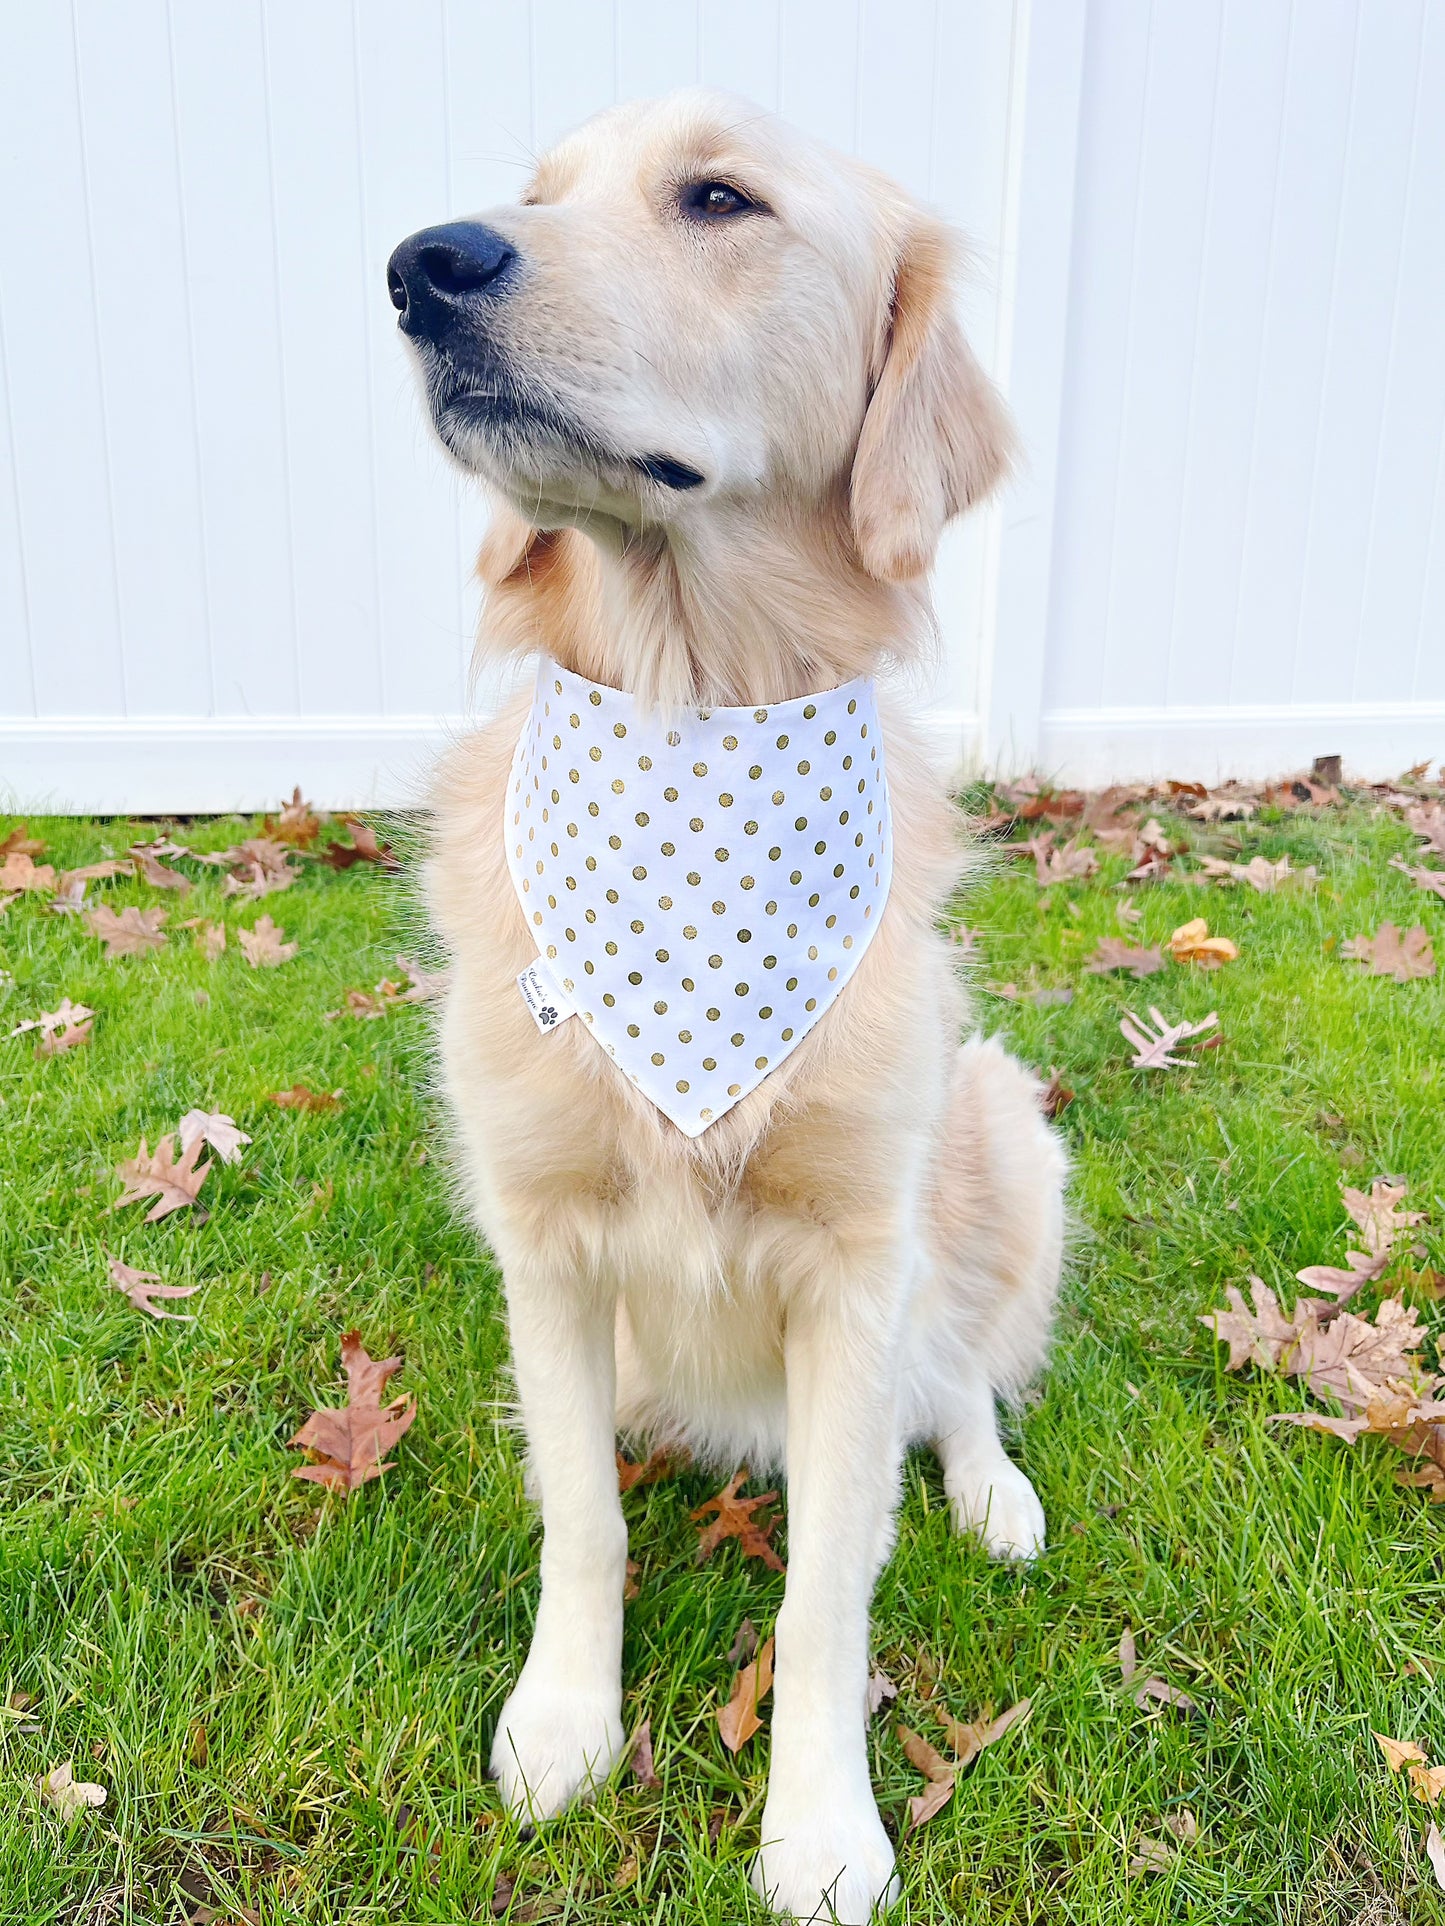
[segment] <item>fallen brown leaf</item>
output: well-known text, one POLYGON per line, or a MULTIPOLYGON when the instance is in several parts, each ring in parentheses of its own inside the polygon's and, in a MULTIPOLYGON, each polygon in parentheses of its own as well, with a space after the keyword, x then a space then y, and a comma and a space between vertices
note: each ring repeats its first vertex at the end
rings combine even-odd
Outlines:
POLYGON ((350 845, 333 841, 322 854, 322 861, 339 870, 348 868, 360 861, 376 863, 393 870, 400 867, 399 859, 394 856, 390 843, 380 845, 374 830, 358 818, 347 816, 340 819, 351 832, 352 840, 350 845))
POLYGON ((1158 947, 1135 947, 1122 938, 1105 937, 1100 939, 1097 947, 1086 967, 1088 974, 1103 974, 1124 970, 1137 980, 1163 970, 1165 966, 1163 957, 1158 947))
POLYGON ((54 1012, 42 1012, 40 1016, 22 1021, 8 1035, 12 1038, 38 1029, 44 1038, 72 1026, 81 1024, 94 1017, 94 1011, 83 1005, 73 1003, 69 997, 63 997, 54 1012))
POLYGON ((1417 887, 1445 899, 1445 869, 1434 869, 1423 865, 1411 866, 1398 856, 1390 859, 1390 866, 1400 871, 1417 887))
POLYGON ((1372 938, 1362 934, 1342 944, 1341 955, 1364 965, 1369 974, 1389 977, 1400 983, 1433 976, 1436 972, 1433 951, 1425 928, 1417 924, 1403 934, 1394 923, 1384 922, 1372 938))
POLYGON ((121 956, 141 955, 166 946, 167 938, 161 927, 168 918, 164 909, 141 910, 130 904, 118 915, 106 905, 86 913, 86 923, 105 946, 108 961, 121 956))
POLYGON ((963 1769, 984 1750, 999 1740, 1008 1730, 1028 1717, 1032 1709, 1032 1699, 1025 1698, 995 1717, 984 1717, 968 1722, 959 1721, 941 1707, 935 1707, 935 1714, 944 1729, 949 1744, 955 1755, 956 1769, 963 1769))
POLYGON ((1061 1081, 1057 1069, 1053 1069, 1047 1084, 1040 1090, 1040 1103, 1046 1117, 1053 1121, 1075 1100, 1076 1092, 1061 1081))
POLYGON ((61 1030, 48 1032, 37 1043, 35 1054, 38 1059, 50 1058, 89 1043, 92 1037, 93 1023, 89 1017, 81 1021, 69 1023, 61 1030))
POLYGON ((1135 1702, 1145 1708, 1151 1701, 1187 1712, 1197 1710, 1196 1703, 1188 1694, 1157 1677, 1150 1676, 1134 1692, 1135 1702))
POLYGON ((1445 1792, 1445 1766, 1434 1766, 1412 1763, 1406 1769, 1413 1796, 1422 1803, 1432 1807, 1439 1803, 1445 1792))
POLYGON ((1138 1851, 1129 1861, 1128 1872, 1132 1876, 1148 1873, 1160 1873, 1169 1870, 1177 1856, 1172 1847, 1159 1839, 1146 1837, 1140 1839, 1138 1851))
POLYGON ((327 1092, 317 1092, 298 1082, 288 1090, 271 1093, 270 1101, 284 1108, 303 1109, 310 1112, 334 1111, 340 1107, 342 1096, 341 1091, 327 1092))
POLYGON ((1061 881, 1090 876, 1098 869, 1098 858, 1093 850, 1079 845, 1076 840, 1056 848, 1054 832, 1048 831, 1017 846, 1016 853, 1032 855, 1035 863, 1036 879, 1040 887, 1049 887, 1061 881))
POLYGON ((618 1472, 619 1491, 624 1493, 640 1485, 652 1484, 671 1474, 679 1462, 678 1456, 670 1446, 661 1446, 653 1449, 645 1461, 635 1462, 629 1459, 620 1451, 615 1454, 618 1472))
POLYGON ((6 855, 0 866, 0 889, 19 893, 30 892, 50 893, 55 889, 56 873, 52 865, 37 866, 30 855, 17 848, 6 855))
POLYGON ((173 1134, 161 1137, 153 1156, 149 1151, 144 1136, 137 1156, 115 1167, 125 1186, 122 1196, 108 1208, 111 1213, 133 1202, 153 1197, 157 1200, 146 1216, 146 1221, 158 1221, 172 1212, 195 1204, 201 1187, 210 1168, 209 1161, 198 1166, 196 1160, 202 1147, 199 1139, 177 1156, 173 1150, 173 1134))
POLYGON ((299 947, 298 943, 283 943, 284 930, 275 924, 269 914, 263 914, 251 929, 241 928, 236 933, 247 964, 253 969, 277 967, 295 957, 299 947))
POLYGON ((1445 1841, 1436 1822, 1432 1820, 1426 1836, 1425 1850, 1438 1887, 1445 1891, 1445 1841))
POLYGON ((925 1824, 950 1801, 955 1787, 957 1768, 916 1731, 899 1722, 896 1728, 897 1736, 909 1761, 928 1780, 924 1792, 910 1798, 907 1831, 916 1830, 925 1824))
POLYGON ((193 887, 190 880, 179 872, 166 866, 144 845, 133 845, 129 852, 142 879, 155 887, 186 893, 193 887))
POLYGON ((160 1321, 194 1321, 190 1315, 163 1311, 152 1301, 157 1298, 170 1300, 188 1297, 198 1290, 199 1286, 171 1286, 163 1283, 159 1275, 135 1269, 114 1258, 108 1258, 108 1266, 112 1285, 125 1295, 134 1308, 160 1321))
POLYGON ((47 846, 42 840, 30 836, 27 823, 21 820, 0 841, 0 858, 6 858, 15 852, 32 857, 44 854, 47 846))
POLYGON ((391 1377, 403 1368, 404 1359, 398 1356, 378 1361, 371 1358, 362 1345, 358 1332, 347 1332, 341 1340, 341 1355, 348 1382, 347 1404, 339 1409, 317 1408, 291 1441, 291 1447, 310 1450, 319 1462, 294 1469, 293 1476, 320 1484, 330 1490, 348 1493, 392 1467, 383 1460, 413 1423, 417 1412, 414 1398, 404 1393, 384 1405, 379 1400, 391 1377))
POLYGON ((730 1698, 718 1711, 719 1732, 728 1750, 735 1754, 762 1725, 757 1710, 771 1688, 773 1675, 774 1638, 770 1635, 759 1648, 755 1659, 737 1672, 730 1698))
POLYGON ((109 859, 62 872, 59 878, 59 889, 67 891, 77 884, 82 885, 91 881, 109 880, 118 877, 130 877, 134 872, 134 866, 129 860, 109 859))
POLYGON ((754 1512, 778 1499, 779 1493, 774 1489, 754 1498, 739 1498, 738 1486, 747 1479, 747 1468, 742 1467, 723 1490, 691 1512, 694 1523, 716 1512, 711 1523, 700 1529, 697 1554, 699 1562, 704 1561, 727 1539, 737 1539, 744 1556, 758 1558, 771 1569, 782 1572, 786 1567, 769 1540, 778 1520, 776 1516, 761 1520, 754 1518, 754 1512))
POLYGON ((898 1698, 898 1688, 876 1664, 870 1674, 867 1690, 866 1706, 869 1719, 875 1717, 885 1704, 898 1698))
POLYGON ((1427 1221, 1427 1213, 1422 1211, 1404 1211, 1399 1207, 1409 1188, 1404 1184, 1393 1185, 1383 1180, 1375 1180, 1368 1195, 1353 1187, 1344 1187, 1341 1198, 1344 1208, 1361 1233, 1361 1240, 1372 1255, 1388 1254, 1400 1233, 1427 1221))
POLYGON ((1132 1012, 1119 1023, 1120 1032, 1136 1051, 1130 1067, 1164 1069, 1186 1066, 1191 1060, 1170 1054, 1182 1040, 1208 1031, 1219 1023, 1217 1012, 1212 1012, 1197 1023, 1170 1024, 1157 1007, 1150 1006, 1149 1015, 1155 1027, 1154 1031, 1148 1030, 1132 1012))
POLYGON ((649 1788, 658 1788, 661 1783, 655 1769, 650 1722, 650 1717, 643 1721, 634 1738, 631 1750, 630 1766, 633 1775, 640 1785, 649 1788))
POLYGON ((266 827, 275 840, 301 847, 309 847, 317 838, 321 825, 312 805, 303 798, 301 788, 297 785, 289 802, 282 805, 278 822, 273 825, 268 818, 266 827))
POLYGON ((1428 1763, 1428 1755, 1418 1743, 1411 1741, 1400 1741, 1375 1731, 1373 1735, 1391 1772, 1397 1774, 1408 1764, 1413 1763, 1424 1765, 1428 1763))

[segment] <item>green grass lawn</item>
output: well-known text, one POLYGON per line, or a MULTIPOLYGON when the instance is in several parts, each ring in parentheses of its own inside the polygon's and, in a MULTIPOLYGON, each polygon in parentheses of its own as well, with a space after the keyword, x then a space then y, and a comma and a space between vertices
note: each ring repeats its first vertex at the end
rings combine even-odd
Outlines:
MULTIPOLYGON (((770 1626, 784 1581, 728 1544, 700 1568, 689 1513, 717 1484, 691 1471, 626 1496, 639 1594, 627 1609, 625 1718, 650 1717, 661 1789, 620 1777, 591 1805, 528 1839, 501 1813, 484 1769, 493 1722, 525 1649, 536 1600, 537 1535, 509 1417, 496 1273, 454 1211, 428 1074, 427 1009, 326 1022, 348 988, 371 987, 418 932, 407 875, 311 866, 291 890, 238 910, 209 871, 182 905, 137 882, 101 883, 93 898, 226 918, 231 947, 209 963, 180 931, 159 954, 109 963, 85 924, 23 896, 0 921, 0 1032, 70 996, 98 1011, 92 1044, 40 1062, 27 1035, 0 1048, 0 1921, 113 1923, 256 1918, 266 1922, 761 1922, 746 1885, 764 1795, 765 1733, 732 1758, 715 1725, 739 1620, 770 1626), (376 1357, 399 1349, 420 1410, 390 1472, 343 1502, 294 1477, 288 1441, 315 1404, 340 1403, 339 1337, 353 1326, 376 1357), (253 1138, 241 1164, 212 1170, 205 1219, 103 1213, 119 1192, 114 1166, 195 1106, 229 1112, 253 1138), (198 1291, 192 1323, 152 1323, 107 1284, 106 1252, 198 1291), (109 1790, 104 1808, 61 1824, 37 1797, 36 1780, 64 1759, 109 1790), (248 970, 234 934, 269 910, 301 951, 279 970, 248 970), (345 1094, 333 1113, 282 1111, 267 1096, 296 1082, 345 1094)), ((1077 1092, 1060 1123, 1075 1156, 1078 1231, 1051 1369, 1013 1434, 1050 1519, 1051 1548, 1031 1571, 1000 1569, 951 1535, 935 1464, 909 1461, 897 1547, 874 1602, 874 1650, 901 1690, 896 1715, 939 1740, 920 1686, 930 1664, 958 1717, 1032 1696, 1033 1716, 980 1758, 943 1812, 900 1845, 906 1918, 918 1922, 1339 1922, 1345 1926, 1445 1920, 1423 1853, 1424 1810, 1384 1768, 1371 1728, 1445 1751, 1445 1510, 1394 1484, 1397 1455, 1265 1422, 1306 1402, 1292 1383, 1225 1371, 1199 1316, 1254 1271, 1292 1298, 1296 1268, 1343 1257, 1340 1182, 1406 1175, 1433 1261, 1445 1266, 1445 978, 1402 984, 1364 977, 1337 945, 1385 918, 1428 926, 1445 964, 1445 907, 1386 866, 1416 842, 1395 818, 1358 806, 1225 826, 1244 849, 1320 866, 1319 886, 1264 895, 1165 882, 1137 889, 1132 941, 1156 942, 1197 913, 1240 945, 1240 959, 1211 976, 1176 965, 1143 983, 1082 973, 1099 936, 1114 933, 1125 858, 1108 855, 1094 879, 1039 890, 1029 864, 998 864, 957 908, 981 939, 979 1019, 1077 1092), (1219 1011, 1225 1042, 1173 1074, 1134 1072, 1117 1021, 1156 1002, 1175 1018, 1219 1011), (1139 1709, 1115 1657, 1129 1626, 1145 1673, 1188 1691, 1198 1710, 1139 1709), (1129 1875, 1130 1859, 1184 1807, 1199 1829, 1165 1872, 1129 1875), (982 990, 983 979, 1076 989, 1067 1006, 1007 1002, 982 990)), ((93 862, 154 825, 32 821, 58 866, 93 862)), ((885 1716, 873 1724, 874 1777, 886 1821, 899 1833, 918 1780, 885 1716)), ((175 834, 218 849, 255 826, 206 821, 175 834)))

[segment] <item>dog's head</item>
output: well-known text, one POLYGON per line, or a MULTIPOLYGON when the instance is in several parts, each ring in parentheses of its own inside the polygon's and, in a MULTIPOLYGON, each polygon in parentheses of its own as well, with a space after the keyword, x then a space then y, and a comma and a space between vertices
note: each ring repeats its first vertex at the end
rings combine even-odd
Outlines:
POLYGON ((880 580, 906 580, 929 567, 944 521, 985 495, 1006 469, 1011 435, 1003 405, 969 352, 953 312, 951 236, 888 181, 747 104, 719 94, 691 91, 598 114, 543 159, 520 205, 416 233, 395 250, 388 268, 389 292, 419 364, 436 432, 456 460, 500 491, 530 524, 541 529, 606 520, 632 527, 686 524, 720 502, 775 497, 802 511, 842 499, 861 567, 880 580))

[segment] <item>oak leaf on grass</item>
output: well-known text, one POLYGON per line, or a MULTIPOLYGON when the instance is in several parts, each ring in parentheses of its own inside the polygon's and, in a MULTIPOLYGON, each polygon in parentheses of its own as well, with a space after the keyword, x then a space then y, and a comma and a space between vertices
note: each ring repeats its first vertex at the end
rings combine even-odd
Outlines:
POLYGON ((125 1295, 133 1307, 159 1321, 194 1321, 191 1315, 163 1311, 152 1301, 158 1298, 170 1300, 188 1297, 199 1289, 197 1285, 175 1286, 165 1284, 158 1274, 138 1270, 114 1258, 108 1258, 109 1273, 113 1286, 125 1295))
POLYGON ((39 1059, 47 1059, 87 1044, 92 1040, 93 1021, 88 1017, 83 1020, 66 1024, 62 1029, 52 1031, 43 1036, 36 1045, 35 1056, 39 1059))
POLYGON ((146 1221, 158 1221, 173 1212, 196 1204, 199 1191, 210 1168, 210 1162, 196 1164, 203 1144, 199 1138, 178 1154, 174 1149, 174 1133, 168 1133, 160 1139, 154 1153, 150 1153, 144 1136, 137 1155, 115 1167, 125 1186, 122 1196, 108 1209, 113 1212, 131 1203, 152 1197, 156 1200, 152 1209, 146 1213, 146 1221))
POLYGON ((1361 1240, 1372 1255, 1387 1254, 1400 1234, 1426 1221, 1427 1212, 1401 1210, 1400 1205, 1408 1190, 1407 1184, 1391 1184, 1384 1180, 1375 1180, 1368 1195, 1356 1188, 1345 1186, 1341 1200, 1347 1213, 1360 1230, 1361 1240))
POLYGON ((383 1404, 380 1396, 405 1362, 401 1356, 374 1361, 362 1345, 359 1332, 346 1332, 341 1341, 341 1356, 348 1383, 347 1405, 339 1408, 317 1408, 291 1441, 291 1447, 309 1450, 318 1462, 294 1469, 293 1475, 347 1495, 390 1467, 385 1458, 413 1423, 417 1412, 413 1395, 404 1393, 383 1404))
POLYGON ((276 925, 269 914, 263 914, 251 929, 241 928, 236 933, 247 964, 252 968, 277 967, 295 957, 299 947, 297 942, 283 943, 284 929, 276 925))
POLYGON ((712 1522, 699 1531, 697 1554, 699 1562, 707 1560, 721 1543, 730 1538, 737 1539, 744 1556, 758 1558, 773 1571, 782 1572, 786 1567, 769 1540, 778 1520, 776 1516, 759 1520, 754 1515, 761 1507, 777 1501, 779 1494, 775 1489, 753 1498, 739 1498, 738 1487, 749 1475, 743 1466, 722 1491, 691 1512, 694 1523, 715 1512, 712 1522))
POLYGON ((165 947, 168 938, 161 927, 167 919, 167 911, 159 908, 144 910, 130 904, 119 915, 106 905, 88 912, 85 920, 92 931, 105 945, 107 959, 144 954, 165 947))
POLYGON ((1423 926, 1417 924, 1404 933, 1392 922, 1381 923, 1373 938, 1362 934, 1346 942, 1341 949, 1342 956, 1361 964, 1370 975, 1389 977, 1402 983, 1435 975, 1435 961, 1428 935, 1423 926))
POLYGON ((1184 1039, 1203 1034, 1218 1025, 1218 1012, 1212 1012, 1197 1023, 1182 1022, 1172 1025, 1157 1007, 1150 1006, 1149 1015, 1155 1028, 1151 1032, 1131 1011, 1119 1024, 1120 1031, 1136 1052, 1130 1067, 1158 1069, 1184 1067, 1193 1060, 1171 1054, 1184 1039))
POLYGON ((771 1688, 773 1676, 774 1639, 770 1635, 760 1646, 754 1659, 737 1672, 730 1697, 718 1712, 718 1726, 722 1738, 729 1751, 735 1754, 761 1726, 758 1709, 771 1688))
POLYGON ((351 833, 351 845, 333 841, 322 854, 321 860, 336 870, 349 868, 358 862, 371 862, 393 870, 400 868, 399 860, 394 855, 390 843, 381 844, 372 828, 357 817, 345 816, 340 819, 351 833))
POLYGON ((1400 871, 1417 887, 1432 893, 1445 900, 1445 869, 1436 869, 1421 865, 1412 866, 1398 856, 1390 859, 1390 866, 1400 871))
POLYGON ((1055 848, 1055 832, 1048 831, 1017 846, 1017 853, 1031 855, 1035 864, 1036 880, 1040 887, 1049 887, 1059 882, 1087 877, 1097 870, 1098 860, 1094 850, 1079 845, 1077 839, 1055 848))
POLYGON ((1137 980, 1163 970, 1165 966, 1161 951, 1156 947, 1141 947, 1132 945, 1124 938, 1102 937, 1086 968, 1088 974, 1104 974, 1124 970, 1137 980))
POLYGON ((925 1824, 950 1801, 954 1792, 957 1768, 919 1733, 900 1722, 896 1728, 896 1734, 910 1763, 923 1775, 927 1783, 923 1792, 909 1798, 908 1831, 915 1830, 925 1824))
POLYGON ((38 1017, 22 1021, 8 1035, 12 1038, 31 1031, 40 1030, 43 1039, 72 1027, 87 1023, 96 1013, 82 1004, 74 1004, 68 996, 62 999, 54 1012, 42 1012, 38 1017))

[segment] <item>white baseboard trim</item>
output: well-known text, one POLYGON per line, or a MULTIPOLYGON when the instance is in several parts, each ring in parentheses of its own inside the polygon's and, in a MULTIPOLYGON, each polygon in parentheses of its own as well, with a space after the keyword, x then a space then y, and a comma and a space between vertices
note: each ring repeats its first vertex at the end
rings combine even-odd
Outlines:
POLYGON ((1340 753, 1347 773, 1368 780, 1388 780, 1422 760, 1445 761, 1445 703, 1383 703, 1085 709, 1046 711, 1041 719, 1039 768, 1059 780, 1082 786, 1100 786, 1110 782, 1169 778, 1212 782, 1233 777, 1255 779, 1308 768, 1316 756, 1340 753))
MULTIPOLYGON (((483 717, 355 716, 215 718, 0 718, 0 809, 39 814, 202 814, 275 808, 298 782, 312 802, 329 809, 418 807, 425 797, 429 772, 439 750, 483 717)), ((1340 752, 1350 774, 1385 779, 1424 759, 1445 760, 1445 703, 1053 710, 1042 716, 1040 769, 1057 780, 1078 784, 1167 777, 1212 781, 1234 775, 1253 779, 1307 766, 1316 755, 1340 752)), ((1013 774, 1006 751, 987 752, 976 715, 956 708, 929 712, 924 725, 941 766, 951 773, 986 765, 1013 774)))

